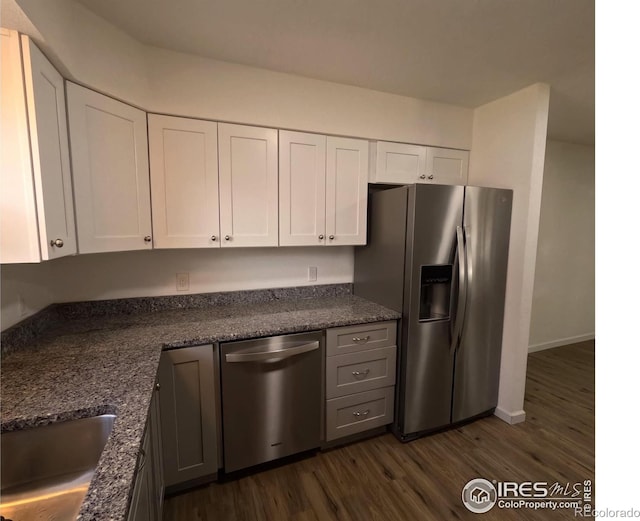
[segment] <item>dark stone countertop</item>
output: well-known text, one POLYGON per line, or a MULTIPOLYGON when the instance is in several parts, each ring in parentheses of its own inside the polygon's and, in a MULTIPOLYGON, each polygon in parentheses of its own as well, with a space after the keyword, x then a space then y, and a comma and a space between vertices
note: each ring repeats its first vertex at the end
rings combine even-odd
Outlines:
POLYGON ((323 329, 341 326, 399 319, 400 314, 355 296, 340 296, 327 298, 312 298, 153 312, 70 319, 45 332, 24 348, 2 355, 2 431, 10 431, 53 422, 108 413, 117 414, 115 425, 103 452, 78 518, 82 520, 125 520, 134 482, 136 462, 143 435, 162 349, 323 329))

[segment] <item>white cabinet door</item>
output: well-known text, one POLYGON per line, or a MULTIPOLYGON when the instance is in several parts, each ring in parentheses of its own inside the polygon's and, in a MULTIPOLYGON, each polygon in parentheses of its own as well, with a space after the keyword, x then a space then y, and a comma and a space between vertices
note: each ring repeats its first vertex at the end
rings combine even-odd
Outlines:
POLYGON ((371 177, 371 183, 407 184, 419 182, 422 176, 424 176, 426 168, 426 147, 417 145, 380 141, 371 145, 375 148, 376 165, 371 177))
POLYGON ((2 29, 2 186, 1 213, 2 229, 1 262, 37 262, 77 253, 76 243, 63 78, 28 37, 2 29))
POLYGON ((40 239, 41 255, 44 260, 75 254, 77 250, 67 127, 64 85, 63 78, 28 37, 22 36, 22 45, 26 92, 30 131, 36 202, 40 227, 40 239))
POLYGON ((366 245, 368 163, 369 157, 368 142, 364 140, 334 137, 327 137, 327 181, 326 185, 327 245, 366 245))
POLYGON ((278 246, 278 157, 277 130, 265 128, 219 123, 218 128, 218 139, 220 190, 220 227, 223 247, 258 246, 278 246))
POLYGON ((467 183, 468 175, 468 171, 469 151, 431 147, 427 147, 426 182, 441 184, 463 185, 467 183))
POLYGON ((327 138, 323 135, 284 131, 279 131, 279 138, 279 245, 284 246, 317 245, 324 244, 326 240, 325 225, 325 182, 326 144, 327 138))
POLYGON ((20 40, 18 32, 1 29, 1 84, 0 96, 1 100, 0 173, 0 259, 2 263, 40 262, 40 252, 37 213, 35 203, 29 139, 29 134, 21 59, 20 40))
POLYGON ((151 249, 151 218, 146 118, 145 112, 103 95, 67 81, 69 128, 78 237, 79 253, 151 249))
POLYGON ((148 118, 150 170, 153 223, 153 242, 155 248, 186 248, 219 247, 218 161, 217 152, 217 123, 207 121, 150 114, 148 118))

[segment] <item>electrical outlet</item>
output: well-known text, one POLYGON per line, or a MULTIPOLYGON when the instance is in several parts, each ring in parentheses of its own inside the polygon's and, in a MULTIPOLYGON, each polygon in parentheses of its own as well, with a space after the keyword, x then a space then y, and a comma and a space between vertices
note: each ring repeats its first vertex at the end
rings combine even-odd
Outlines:
POLYGON ((313 266, 310 266, 308 269, 308 281, 316 281, 317 279, 317 267, 313 266))
POLYGON ((189 289, 189 273, 176 273, 176 290, 179 291, 188 291, 189 289))

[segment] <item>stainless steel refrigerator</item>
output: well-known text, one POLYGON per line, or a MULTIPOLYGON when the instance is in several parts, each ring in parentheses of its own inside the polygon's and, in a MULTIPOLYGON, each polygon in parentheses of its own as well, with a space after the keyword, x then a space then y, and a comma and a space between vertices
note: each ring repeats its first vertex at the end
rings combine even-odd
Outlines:
POLYGON ((404 442, 429 432, 492 412, 497 405, 512 197, 512 190, 466 186, 409 185, 371 192, 369 202, 369 236, 367 246, 355 248, 354 293, 402 313, 402 322, 399 334, 398 378, 394 432, 404 442))

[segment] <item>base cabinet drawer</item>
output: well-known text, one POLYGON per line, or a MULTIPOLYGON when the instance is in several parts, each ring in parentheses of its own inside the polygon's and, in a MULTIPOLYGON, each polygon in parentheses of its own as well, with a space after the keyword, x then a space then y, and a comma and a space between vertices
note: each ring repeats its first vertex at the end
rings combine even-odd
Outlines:
POLYGON ((394 386, 383 388, 350 395, 338 398, 327 400, 326 411, 326 441, 330 441, 388 424, 393 421, 394 407, 394 386))
POLYGON ((382 322, 335 328, 327 330, 327 347, 327 357, 383 347, 396 345, 396 321, 382 322))
POLYGON ((326 397, 329 399, 384 387, 394 386, 396 377, 396 346, 382 348, 335 356, 326 358, 326 397))

